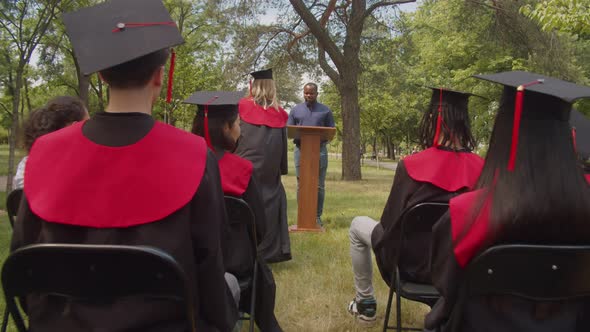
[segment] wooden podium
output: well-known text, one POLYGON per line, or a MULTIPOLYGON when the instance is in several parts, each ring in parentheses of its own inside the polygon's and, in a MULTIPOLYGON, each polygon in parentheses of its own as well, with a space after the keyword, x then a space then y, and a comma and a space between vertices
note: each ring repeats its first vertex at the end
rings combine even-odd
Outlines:
POLYGON ((334 136, 336 132, 336 128, 326 127, 302 126, 287 126, 287 133, 289 138, 300 140, 299 194, 297 198, 298 203, 297 224, 289 228, 290 231, 317 232, 323 231, 316 222, 318 198, 319 167, 320 151, 320 144, 322 140, 327 141, 331 140, 334 136))

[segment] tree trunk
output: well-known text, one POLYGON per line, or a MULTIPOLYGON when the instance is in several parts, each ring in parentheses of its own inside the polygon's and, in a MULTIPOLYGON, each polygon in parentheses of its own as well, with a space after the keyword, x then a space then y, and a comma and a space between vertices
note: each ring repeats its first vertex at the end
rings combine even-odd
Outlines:
POLYGON ((354 181, 361 180, 360 149, 360 118, 358 102, 358 90, 356 77, 358 73, 353 73, 354 79, 345 80, 340 89, 342 113, 343 125, 342 173, 342 179, 346 181, 354 181))
POLYGON ((15 160, 16 138, 18 132, 19 118, 20 94, 22 85, 23 75, 23 69, 19 68, 17 70, 15 82, 13 98, 12 121, 9 135, 8 139, 9 143, 8 168, 7 180, 6 185, 6 193, 9 193, 12 189, 13 175, 14 177, 15 160))

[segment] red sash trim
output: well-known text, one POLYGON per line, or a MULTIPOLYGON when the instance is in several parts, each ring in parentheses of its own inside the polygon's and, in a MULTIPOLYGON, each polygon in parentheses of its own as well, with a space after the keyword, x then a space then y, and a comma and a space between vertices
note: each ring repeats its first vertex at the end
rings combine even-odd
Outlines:
POLYGON ((440 188, 450 192, 454 192, 464 188, 470 189, 474 187, 483 167, 484 161, 481 157, 473 153, 457 152, 447 151, 432 147, 419 153, 406 157, 403 161, 406 169, 409 176, 416 181, 430 183, 440 188))
POLYGON ((465 267, 474 256, 481 248, 487 239, 491 201, 488 199, 480 210, 474 222, 470 224, 473 211, 473 206, 486 191, 482 189, 463 194, 451 199, 449 208, 451 220, 452 237, 454 245, 454 254, 460 267, 465 267), (469 227, 468 231, 465 227, 469 227))
POLYGON ((261 106, 257 104, 250 98, 242 98, 239 103, 239 112, 241 120, 254 125, 264 125, 273 128, 285 128, 288 119, 288 115, 284 109, 279 107, 278 111, 272 107, 265 109, 261 106))
POLYGON ((83 135, 81 122, 37 139, 30 153, 26 167, 27 180, 24 190, 32 212, 47 222, 98 228, 124 228, 152 222, 165 218, 190 202, 199 187, 205 169, 207 149, 204 139, 157 121, 147 136, 134 144, 121 147, 111 147, 96 144, 83 135))
POLYGON ((588 183, 590 183, 590 174, 585 174, 585 177, 588 183))
POLYGON ((241 196, 247 189, 253 170, 253 164, 249 161, 227 151, 219 161, 219 167, 221 179, 221 183, 224 194, 234 196, 241 196))

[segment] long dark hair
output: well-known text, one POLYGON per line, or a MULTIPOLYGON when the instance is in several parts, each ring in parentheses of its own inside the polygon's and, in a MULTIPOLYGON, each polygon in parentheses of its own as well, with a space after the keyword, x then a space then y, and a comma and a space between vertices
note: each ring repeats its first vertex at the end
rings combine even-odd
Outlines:
POLYGON ((29 151, 37 138, 41 136, 63 128, 74 122, 83 120, 88 114, 83 102, 79 98, 70 96, 60 96, 52 99, 44 106, 31 112, 24 126, 24 142, 26 150, 29 151))
POLYGON ((519 131, 519 137, 515 169, 511 171, 506 170, 510 152, 516 90, 506 86, 501 101, 484 166, 476 187, 484 190, 485 194, 480 197, 472 214, 476 215, 487 199, 491 197, 491 206, 489 224, 491 232, 487 242, 488 246, 494 243, 544 243, 542 244, 588 242, 590 238, 590 191, 577 160, 568 119, 571 105, 556 98, 529 91, 525 92, 524 105, 519 131))
MULTIPOLYGON (((457 140, 464 149, 471 150, 475 149, 475 141, 471 132, 470 120, 468 112, 468 98, 459 96, 455 93, 448 93, 443 91, 444 97, 442 105, 442 111, 443 123, 441 127, 441 136, 443 139, 440 145, 452 144, 457 140)), ((423 116, 420 124, 419 133, 419 143, 424 150, 432 146, 436 130, 438 107, 440 103, 439 94, 435 92, 431 99, 430 104, 423 116)))
MULTIPOLYGON (((222 150, 231 151, 235 150, 237 142, 234 142, 231 138, 224 135, 223 129, 225 125, 232 127, 237 119, 238 116, 238 112, 229 112, 222 115, 217 115, 213 117, 209 115, 208 120, 209 134, 211 141, 211 143, 216 150, 222 150)), ((205 137, 204 128, 204 117, 201 112, 198 112, 193 121, 192 133, 205 137)))

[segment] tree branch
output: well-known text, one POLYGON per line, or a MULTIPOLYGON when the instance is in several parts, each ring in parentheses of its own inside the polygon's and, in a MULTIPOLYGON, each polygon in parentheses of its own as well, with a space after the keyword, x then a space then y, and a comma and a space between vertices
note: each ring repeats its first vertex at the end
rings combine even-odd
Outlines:
POLYGON ((394 1, 380 1, 373 4, 367 8, 364 14, 365 18, 369 16, 378 8, 388 6, 401 4, 406 3, 411 3, 417 1, 415 0, 398 0, 394 1))
POLYGON ((318 47, 318 59, 320 66, 326 75, 338 86, 340 81, 340 76, 338 72, 330 66, 326 59, 325 55, 325 51, 319 44, 318 47))
MULTIPOLYGON (((344 57, 333 40, 332 40, 327 31, 306 6, 302 0, 289 0, 295 10, 306 24, 311 32, 316 38, 319 44, 322 45, 325 50, 333 61, 337 68, 342 67, 345 61, 344 57)), ((322 17, 322 18, 326 15, 329 17, 328 11, 330 7, 329 5, 328 8, 322 17)), ((335 0, 330 0, 331 2, 335 2, 335 0)))

